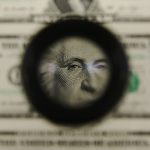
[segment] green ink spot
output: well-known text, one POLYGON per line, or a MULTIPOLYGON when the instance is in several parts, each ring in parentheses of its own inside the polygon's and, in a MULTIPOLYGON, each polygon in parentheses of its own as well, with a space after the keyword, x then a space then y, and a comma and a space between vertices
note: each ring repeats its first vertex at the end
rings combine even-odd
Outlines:
POLYGON ((138 90, 139 84, 140 82, 138 77, 137 74, 135 74, 131 72, 129 86, 129 90, 128 88, 129 92, 136 92, 138 90))

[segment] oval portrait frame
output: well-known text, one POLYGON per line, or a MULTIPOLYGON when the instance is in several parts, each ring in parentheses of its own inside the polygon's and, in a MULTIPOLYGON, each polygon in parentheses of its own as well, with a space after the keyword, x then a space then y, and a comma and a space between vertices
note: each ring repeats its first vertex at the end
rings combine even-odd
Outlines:
POLYGON ((87 123, 92 121, 92 122, 102 118, 116 106, 120 100, 124 93, 127 86, 128 81, 129 69, 128 65, 127 58, 122 45, 113 33, 112 33, 102 25, 99 23, 90 21, 84 18, 71 18, 67 19, 63 19, 49 25, 44 28, 33 37, 27 48, 23 57, 22 65, 21 70, 21 75, 23 87, 29 101, 38 112, 50 120, 56 123, 67 125, 78 125, 87 123), (65 107, 60 104, 54 102, 51 98, 47 96, 43 90, 38 78, 39 68, 39 61, 43 55, 46 51, 48 47, 58 40, 70 36, 78 36, 87 38, 94 41, 99 46, 104 50, 104 52, 108 58, 111 67, 110 72, 110 77, 109 82, 103 95, 95 101, 90 105, 86 107, 79 108, 75 108, 65 107))

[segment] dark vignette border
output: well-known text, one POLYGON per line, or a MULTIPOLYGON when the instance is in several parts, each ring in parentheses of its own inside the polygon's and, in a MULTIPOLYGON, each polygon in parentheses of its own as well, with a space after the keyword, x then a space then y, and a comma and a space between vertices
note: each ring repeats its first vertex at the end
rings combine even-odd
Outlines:
POLYGON ((95 22, 87 21, 89 20, 82 18, 76 17, 72 18, 60 20, 55 23, 50 24, 35 35, 29 44, 24 54, 21 69, 21 73, 22 83, 28 99, 30 103, 34 106, 34 108, 51 121, 62 124, 67 125, 79 125, 90 122, 100 119, 108 113, 119 102, 126 88, 128 81, 129 68, 126 55, 123 48, 121 44, 118 40, 115 35, 114 35, 107 29, 101 25, 95 22), (38 78, 38 71, 39 61, 49 46, 58 40, 65 37, 69 37, 70 36, 78 36, 85 37, 93 41, 97 44, 104 49, 104 52, 108 58, 111 66, 110 75, 110 79, 105 93, 91 105, 86 107, 80 108, 73 108, 65 107, 60 104, 56 103, 47 96, 43 90, 38 78))

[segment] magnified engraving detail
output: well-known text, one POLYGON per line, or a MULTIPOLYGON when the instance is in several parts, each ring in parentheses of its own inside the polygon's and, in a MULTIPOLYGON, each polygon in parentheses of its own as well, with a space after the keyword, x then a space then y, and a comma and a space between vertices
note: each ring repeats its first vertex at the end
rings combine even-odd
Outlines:
POLYGON ((79 37, 68 37, 70 38, 65 38, 53 44, 43 56, 40 64, 39 71, 40 72, 39 77, 41 84, 48 95, 58 102, 64 105, 71 107, 80 107, 91 104, 95 100, 101 96, 105 91, 109 78, 109 73, 110 73, 108 61, 102 50, 93 42, 87 39, 79 37))

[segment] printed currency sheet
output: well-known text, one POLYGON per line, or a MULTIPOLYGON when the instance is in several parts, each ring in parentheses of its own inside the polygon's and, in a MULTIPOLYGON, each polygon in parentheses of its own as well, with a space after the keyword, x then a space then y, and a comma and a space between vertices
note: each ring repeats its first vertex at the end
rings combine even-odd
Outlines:
POLYGON ((150 65, 150 0, 0 0, 0 150, 35 150, 72 150, 76 149, 97 150, 150 150, 150 65), (62 17, 68 16, 69 15, 80 15, 99 22, 102 23, 120 39, 125 49, 129 59, 130 69, 130 82, 127 90, 119 106, 112 111, 109 115, 100 121, 93 124, 89 124, 79 127, 68 127, 56 124, 47 120, 43 117, 29 104, 22 87, 20 77, 20 66, 22 59, 22 57, 31 38, 35 34, 48 24, 56 21, 62 17))

